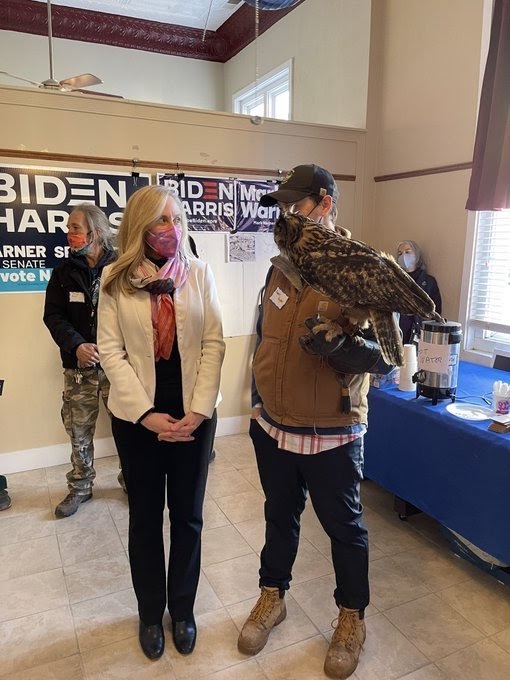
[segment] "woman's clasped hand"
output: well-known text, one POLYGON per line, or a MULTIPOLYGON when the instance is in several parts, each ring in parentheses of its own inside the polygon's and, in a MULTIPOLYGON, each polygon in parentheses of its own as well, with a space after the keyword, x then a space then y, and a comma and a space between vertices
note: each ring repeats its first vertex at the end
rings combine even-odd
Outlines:
POLYGON ((174 442, 194 441, 193 433, 206 417, 203 415, 191 412, 187 414, 181 419, 177 419, 168 414, 155 412, 150 412, 140 423, 148 429, 156 433, 159 441, 174 442))

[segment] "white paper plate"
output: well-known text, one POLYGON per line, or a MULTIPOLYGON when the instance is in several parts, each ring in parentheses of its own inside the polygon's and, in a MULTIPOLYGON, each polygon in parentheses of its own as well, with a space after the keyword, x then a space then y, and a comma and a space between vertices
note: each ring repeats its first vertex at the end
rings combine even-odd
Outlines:
POLYGON ((483 420, 490 419, 496 414, 490 409, 483 406, 471 403, 464 403, 452 402, 446 406, 446 410, 452 414, 458 417, 469 420, 483 420))

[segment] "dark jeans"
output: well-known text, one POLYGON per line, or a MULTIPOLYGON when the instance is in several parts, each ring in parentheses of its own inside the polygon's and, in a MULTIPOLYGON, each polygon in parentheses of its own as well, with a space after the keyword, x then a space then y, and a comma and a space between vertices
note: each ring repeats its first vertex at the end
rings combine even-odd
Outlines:
POLYGON ((362 520, 362 506, 360 500, 360 485, 363 461, 363 438, 328 451, 310 455, 298 454, 278 449, 276 440, 272 439, 253 419, 250 423, 250 435, 254 445, 261 482, 265 495, 266 541, 261 553, 260 584, 288 590, 292 575, 292 567, 297 553, 300 529, 300 516, 304 509, 308 490, 316 514, 323 528, 331 540, 331 550, 336 579, 335 600, 337 605, 362 610, 369 604, 368 565, 368 535, 362 520))
POLYGON ((128 493, 129 511, 129 554, 132 578, 137 599, 140 618, 147 626, 161 622, 167 601, 170 614, 174 620, 189 619, 192 614, 200 573, 202 510, 207 476, 212 420, 205 420, 194 433, 195 441, 174 443, 158 442, 157 435, 138 424, 134 424, 113 417, 112 430, 121 461, 128 493), (163 535, 163 514, 165 506, 165 494, 170 516, 170 546, 168 575, 165 566, 163 535))

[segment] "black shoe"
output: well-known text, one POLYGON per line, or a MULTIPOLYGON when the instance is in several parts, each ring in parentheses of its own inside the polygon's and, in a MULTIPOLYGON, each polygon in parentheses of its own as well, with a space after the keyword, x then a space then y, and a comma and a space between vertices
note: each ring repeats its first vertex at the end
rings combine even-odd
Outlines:
POLYGON ((172 621, 171 627, 174 645, 179 653, 185 655, 190 654, 194 649, 196 641, 196 635, 197 633, 196 624, 193 616, 190 620, 172 621))
POLYGON ((60 518, 68 517, 75 514, 81 504, 91 499, 92 497, 92 492, 85 494, 69 493, 66 498, 57 505, 55 509, 55 515, 60 518))
POLYGON ((2 490, 0 490, 0 511, 8 509, 11 505, 11 500, 8 494, 6 489, 2 490))
POLYGON ((160 658, 164 652, 165 642, 162 624, 146 625, 140 619, 139 626, 139 642, 144 653, 150 660, 156 660, 160 658))

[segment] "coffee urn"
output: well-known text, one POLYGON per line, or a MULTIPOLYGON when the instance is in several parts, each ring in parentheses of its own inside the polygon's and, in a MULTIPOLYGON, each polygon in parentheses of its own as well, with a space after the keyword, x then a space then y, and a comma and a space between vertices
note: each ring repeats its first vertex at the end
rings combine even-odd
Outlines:
POLYGON ((443 322, 431 321, 423 321, 418 342, 418 370, 413 376, 413 380, 416 384, 416 397, 423 396, 432 399, 432 404, 436 405, 438 400, 449 398, 455 402, 462 334, 461 323, 448 321, 443 322))

